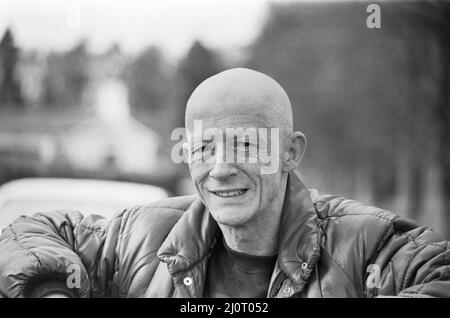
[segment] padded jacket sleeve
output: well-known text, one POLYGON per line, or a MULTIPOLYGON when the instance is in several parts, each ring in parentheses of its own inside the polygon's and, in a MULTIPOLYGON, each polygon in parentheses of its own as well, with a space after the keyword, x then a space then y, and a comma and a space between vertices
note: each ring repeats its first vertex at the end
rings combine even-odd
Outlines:
POLYGON ((123 215, 125 211, 108 220, 102 217, 93 215, 85 217, 80 212, 68 212, 57 211, 48 213, 39 213, 32 216, 22 216, 9 226, 3 230, 0 236, 0 297, 26 297, 30 295, 35 287, 47 281, 57 281, 64 282, 77 296, 82 297, 108 296, 112 291, 113 286, 112 282, 116 260, 115 253, 123 223, 123 215))
POLYGON ((369 293, 373 296, 420 297, 450 297, 450 243, 443 240, 429 228, 423 227, 417 227, 413 224, 403 219, 397 219, 394 223, 381 247, 375 261, 367 271, 371 273, 366 283, 369 288, 369 293))

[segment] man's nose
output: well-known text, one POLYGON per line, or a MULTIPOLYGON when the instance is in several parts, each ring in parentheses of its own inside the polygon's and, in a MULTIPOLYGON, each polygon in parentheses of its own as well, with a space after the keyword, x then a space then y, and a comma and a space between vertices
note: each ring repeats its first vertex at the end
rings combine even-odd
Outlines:
POLYGON ((237 168, 232 165, 233 164, 227 163, 220 163, 216 162, 213 168, 210 172, 209 175, 213 178, 219 180, 223 180, 228 178, 234 175, 237 175, 237 168))

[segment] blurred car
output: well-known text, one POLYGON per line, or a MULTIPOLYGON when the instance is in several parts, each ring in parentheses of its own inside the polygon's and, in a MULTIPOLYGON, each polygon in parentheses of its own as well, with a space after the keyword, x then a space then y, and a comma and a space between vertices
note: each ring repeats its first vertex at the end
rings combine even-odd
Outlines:
POLYGON ((8 182, 0 187, 0 230, 22 215, 30 215, 34 213, 64 209, 81 212, 85 215, 94 214, 110 217, 123 209, 132 207, 139 204, 145 204, 168 197, 168 193, 162 188, 155 186, 127 182, 81 179, 39 178, 27 178, 8 182))

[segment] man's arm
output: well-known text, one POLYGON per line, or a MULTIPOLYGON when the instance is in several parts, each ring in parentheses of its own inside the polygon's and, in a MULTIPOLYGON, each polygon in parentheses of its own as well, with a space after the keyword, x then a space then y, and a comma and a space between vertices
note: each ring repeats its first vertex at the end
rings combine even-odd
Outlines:
POLYGON ((33 216, 24 216, 19 218, 2 232, 0 236, 0 295, 7 297, 32 297, 43 293, 47 295, 52 293, 52 285, 55 292, 80 297, 88 297, 92 295, 105 295, 110 292, 115 260, 115 250, 122 221, 122 213, 110 220, 97 216, 84 217, 80 212, 58 212, 40 213, 33 216), (65 292, 63 286, 68 288, 65 292))
POLYGON ((395 224, 390 234, 384 243, 371 267, 381 269, 373 271, 366 282, 367 291, 370 296, 424 297, 450 297, 450 243, 443 240, 429 228, 418 227, 400 218, 395 224))

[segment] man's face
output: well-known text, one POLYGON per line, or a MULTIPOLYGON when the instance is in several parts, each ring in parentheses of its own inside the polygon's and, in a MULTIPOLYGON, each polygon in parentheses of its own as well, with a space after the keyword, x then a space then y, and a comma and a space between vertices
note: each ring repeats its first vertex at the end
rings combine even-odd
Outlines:
POLYGON ((265 212, 271 205, 271 201, 278 195, 282 187, 281 170, 278 164, 281 160, 280 152, 282 148, 280 144, 281 134, 278 128, 267 128, 263 119, 257 114, 248 114, 243 113, 232 116, 205 116, 195 123, 201 123, 201 129, 189 129, 190 139, 187 152, 190 157, 190 172, 195 185, 203 201, 216 221, 221 224, 232 226, 243 225, 256 216, 265 212), (245 134, 237 134, 241 131, 245 134))

